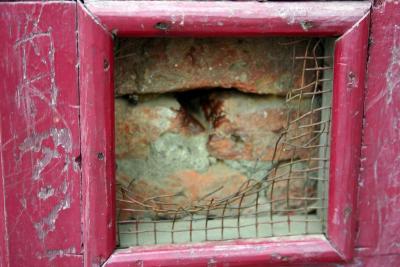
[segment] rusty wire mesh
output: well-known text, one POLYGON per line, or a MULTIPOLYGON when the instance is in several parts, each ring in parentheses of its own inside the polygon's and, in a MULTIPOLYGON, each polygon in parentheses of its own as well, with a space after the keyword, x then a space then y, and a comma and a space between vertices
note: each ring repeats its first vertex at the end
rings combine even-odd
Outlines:
MULTIPOLYGON (((324 233, 325 214, 327 203, 327 186, 329 167, 329 133, 330 129, 333 57, 331 48, 328 48, 324 39, 302 39, 280 44, 284 46, 293 46, 292 61, 301 61, 303 65, 301 87, 290 89, 286 96, 286 103, 290 108, 287 117, 287 125, 280 133, 276 141, 271 167, 265 173, 262 179, 249 178, 245 183, 238 184, 236 193, 217 198, 214 194, 222 189, 216 188, 194 202, 182 206, 171 201, 176 195, 157 195, 144 199, 138 199, 131 191, 129 187, 125 187, 117 183, 117 209, 118 238, 122 247, 139 245, 173 243, 181 243, 291 235, 324 233), (304 54, 297 54, 295 44, 299 42, 307 42, 307 48, 304 54), (122 211, 132 213, 132 219, 119 219, 118 215, 122 211), (293 153, 289 160, 281 160, 281 153, 293 153), (304 78, 306 72, 312 72, 314 78, 311 82, 304 78), (290 192, 289 188, 296 188, 295 193, 290 192), (299 157, 300 152, 308 157, 299 157)), ((254 164, 256 170, 259 159, 254 164)))

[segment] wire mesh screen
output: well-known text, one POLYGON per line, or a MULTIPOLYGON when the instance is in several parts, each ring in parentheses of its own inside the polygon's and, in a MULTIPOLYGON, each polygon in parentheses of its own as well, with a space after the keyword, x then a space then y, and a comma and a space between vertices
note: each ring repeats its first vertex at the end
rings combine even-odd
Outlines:
POLYGON ((116 149, 117 175, 117 215, 119 247, 155 244, 165 244, 324 233, 329 165, 329 143, 332 79, 332 41, 319 39, 271 38, 266 40, 215 40, 121 39, 116 44, 116 149), (250 75, 258 70, 261 74, 256 77, 264 77, 270 71, 273 77, 261 81, 250 75), (264 67, 262 55, 270 66, 264 67), (243 68, 248 71, 244 80, 243 68), (220 57, 216 62, 212 57, 220 57))

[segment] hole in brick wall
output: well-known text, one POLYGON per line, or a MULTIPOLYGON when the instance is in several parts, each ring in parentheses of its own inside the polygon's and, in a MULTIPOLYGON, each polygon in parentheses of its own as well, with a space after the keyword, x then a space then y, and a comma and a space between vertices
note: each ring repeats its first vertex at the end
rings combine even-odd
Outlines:
POLYGON ((333 40, 294 38, 221 39, 163 38, 117 39, 115 46, 115 81, 116 161, 118 238, 120 247, 153 244, 199 242, 204 241, 320 233, 324 232, 329 160, 329 142, 333 40))

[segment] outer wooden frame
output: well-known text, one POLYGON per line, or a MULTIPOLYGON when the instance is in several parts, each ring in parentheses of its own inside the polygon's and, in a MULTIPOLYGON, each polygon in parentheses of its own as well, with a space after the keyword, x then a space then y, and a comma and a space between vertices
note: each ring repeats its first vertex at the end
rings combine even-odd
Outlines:
POLYGON ((80 150, 79 107, 76 34, 76 4, 72 2, 55 2, 0 2, 0 9, 0 141, 0 266, 78 266, 83 265, 80 213, 81 209, 81 174, 79 166, 80 150))
POLYGON ((352 259, 355 235, 355 215, 356 185, 360 163, 361 134, 369 22, 369 3, 362 2, 334 3, 308 3, 200 2, 135 2, 103 2, 78 5, 78 14, 80 74, 81 133, 82 137, 83 213, 85 266, 102 263, 111 255, 105 266, 171 266, 184 265, 203 266, 209 264, 216 266, 228 265, 233 266, 280 265, 341 262, 352 259), (272 238, 226 242, 212 242, 197 244, 156 246, 115 251, 114 182, 114 121, 113 117, 112 40, 110 32, 122 36, 193 36, 197 37, 294 35, 311 36, 337 36, 334 64, 334 81, 330 175, 327 235, 284 238, 272 238))

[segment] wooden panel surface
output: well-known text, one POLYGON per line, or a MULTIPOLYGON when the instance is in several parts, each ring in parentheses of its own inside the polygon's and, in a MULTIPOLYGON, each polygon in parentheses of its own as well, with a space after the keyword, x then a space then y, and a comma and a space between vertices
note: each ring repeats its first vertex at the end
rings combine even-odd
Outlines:
POLYGON ((113 46, 111 34, 104 30, 91 16, 82 5, 78 3, 78 31, 80 67, 79 72, 81 119, 82 153, 82 172, 83 182, 82 186, 83 212, 83 227, 85 266, 98 266, 108 258, 115 249, 115 187, 114 124, 114 96, 112 71, 113 67, 113 46))
POLYGON ((365 14, 369 11, 370 2, 349 2, 342 4, 331 2, 318 3, 300 2, 261 2, 251 1, 247 2, 239 1, 218 2, 180 1, 103 1, 99 2, 90 2, 86 4, 89 10, 112 32, 120 36, 197 36, 212 36, 216 37, 227 36, 255 36, 278 35, 337 36, 343 34, 365 14))
MULTIPOLYGON (((361 158, 362 168, 358 183, 359 189, 358 208, 358 220, 357 251, 363 255, 400 255, 400 235, 398 231, 400 227, 400 87, 400 4, 392 1, 377 1, 372 11, 372 16, 367 84, 364 121, 364 138, 361 158)), ((391 262, 397 264, 379 265, 382 266, 400 266, 400 257, 392 257, 391 262)))
POLYGON ((107 262, 105 266, 110 267, 139 266, 189 266, 193 267, 212 266, 280 266, 306 265, 312 263, 320 263, 324 265, 333 262, 341 262, 340 256, 336 252, 331 246, 324 236, 316 235, 311 235, 307 236, 299 236, 270 238, 254 240, 241 240, 213 242, 204 242, 199 244, 183 245, 167 245, 155 247, 136 247, 129 249, 120 250, 113 254, 107 262))
POLYGON ((0 3, 0 43, 1 103, 0 107, 1 121, 1 181, 4 185, 4 197, 7 216, 7 238, 10 266, 79 266, 82 262, 81 250, 80 195, 80 172, 79 163, 80 153, 79 108, 77 80, 77 54, 75 28, 76 9, 74 3, 38 3, 0 3))
POLYGON ((368 45, 369 15, 367 15, 336 41, 334 59, 334 68, 332 114, 331 147, 329 177, 329 187, 327 233, 328 239, 332 241, 333 246, 338 249, 345 259, 350 260, 353 256, 353 247, 355 235, 355 224, 356 220, 355 213, 357 194, 356 186, 360 168, 360 155, 362 135, 362 125, 367 51, 368 45))

